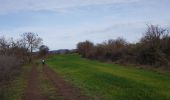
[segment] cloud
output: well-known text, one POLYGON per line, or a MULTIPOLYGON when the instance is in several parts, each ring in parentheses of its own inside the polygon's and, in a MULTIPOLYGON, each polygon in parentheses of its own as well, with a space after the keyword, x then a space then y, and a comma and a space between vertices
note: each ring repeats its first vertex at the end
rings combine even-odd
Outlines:
POLYGON ((46 10, 62 12, 66 10, 65 9, 69 10, 70 8, 74 8, 84 6, 102 5, 112 4, 129 3, 140 1, 142 0, 0 0, 0 5, 1 9, 0 10, 0 14, 6 14, 11 13, 28 10, 31 11, 35 11, 46 10))
POLYGON ((39 36, 43 38, 45 43, 50 46, 51 49, 70 48, 75 48, 77 42, 87 40, 89 40, 95 43, 99 43, 110 38, 125 37, 128 41, 133 42, 137 40, 141 37, 142 32, 144 32, 146 25, 152 23, 152 24, 169 25, 170 19, 169 21, 168 9, 169 7, 167 2, 158 0, 153 0, 149 1, 145 0, 0 0, 0 22, 1 20, 0 27, 0 36, 2 32, 2 35, 9 37, 19 37, 19 34, 26 32, 35 32, 39 34, 39 36), (71 11, 71 14, 64 14, 71 11), (41 12, 35 12, 39 10, 41 12), (57 14, 59 13, 64 13, 63 14, 57 14), (5 14, 4 16, 1 14, 5 14))
MULTIPOLYGON (((39 34, 39 36, 43 38, 45 45, 47 45, 51 48, 49 49, 56 49, 67 48, 71 49, 75 48, 77 43, 81 41, 89 40, 95 43, 100 43, 106 40, 110 39, 114 39, 118 37, 122 37, 126 39, 129 42, 137 42, 141 37, 143 33, 147 27, 145 21, 135 21, 131 22, 124 22, 118 23, 112 22, 109 24, 98 24, 100 25, 93 23, 76 26, 73 26, 75 25, 68 27, 60 26, 54 25, 56 26, 28 26, 23 26, 8 30, 9 29, 2 30, 0 34, 5 36, 8 37, 13 37, 18 38, 20 35, 21 34, 25 32, 34 32, 39 34), (1 34, 1 33, 5 33, 3 34, 1 34)), ((161 22, 155 21, 151 21, 162 26, 163 27, 168 27, 169 25, 170 24, 166 21, 159 21, 161 22)))
MULTIPOLYGON (((129 37, 134 30, 132 31, 133 30, 126 32, 122 32, 122 30, 126 31, 130 28, 131 29, 136 25, 136 27, 142 27, 137 25, 136 24, 136 23, 125 24, 121 23, 123 24, 112 23, 112 25, 102 25, 98 26, 94 25, 88 26, 90 25, 77 26, 73 26, 69 28, 53 26, 45 27, 40 26, 36 27, 19 27, 12 30, 1 31, 2 33, 6 33, 5 36, 12 37, 10 36, 18 38, 20 35, 21 34, 25 32, 34 32, 39 34, 39 36, 43 38, 45 44, 49 46, 52 49, 68 48, 70 49, 75 48, 77 43, 81 41, 89 40, 94 42, 95 43, 99 43, 104 41, 105 40, 118 37, 126 37, 127 40, 134 40, 129 37)), ((132 37, 136 37, 135 33, 134 33, 132 37)))

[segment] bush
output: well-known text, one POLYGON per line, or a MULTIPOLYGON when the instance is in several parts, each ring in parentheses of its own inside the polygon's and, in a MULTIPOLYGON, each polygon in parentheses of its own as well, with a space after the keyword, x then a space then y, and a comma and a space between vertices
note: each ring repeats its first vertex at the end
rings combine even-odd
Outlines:
POLYGON ((86 42, 81 42, 77 44, 77 49, 78 53, 82 55, 84 57, 91 58, 93 54, 94 46, 94 44, 93 43, 89 41, 84 41, 86 42))
POLYGON ((41 45, 39 49, 39 56, 44 56, 48 54, 49 50, 49 48, 45 45, 41 45))
POLYGON ((100 44, 94 45, 92 42, 88 41, 78 43, 77 47, 78 53, 82 55, 84 57, 95 59, 103 61, 111 61, 123 63, 132 63, 146 65, 150 65, 156 67, 165 66, 169 67, 170 63, 170 39, 169 32, 167 29, 159 27, 160 26, 154 25, 149 25, 144 35, 138 43, 134 44, 130 44, 125 41, 126 40, 122 38, 112 39, 107 41, 100 44))
POLYGON ((15 76, 19 73, 21 68, 21 64, 19 60, 18 62, 18 59, 14 57, 8 56, 0 56, 0 83, 2 81, 6 81, 10 80, 13 76, 15 76))
POLYGON ((6 91, 8 85, 11 79, 12 79, 17 75, 20 73, 21 69, 21 64, 18 60, 17 58, 9 56, 0 56, 0 98, 3 99, 4 95, 4 94, 6 91))

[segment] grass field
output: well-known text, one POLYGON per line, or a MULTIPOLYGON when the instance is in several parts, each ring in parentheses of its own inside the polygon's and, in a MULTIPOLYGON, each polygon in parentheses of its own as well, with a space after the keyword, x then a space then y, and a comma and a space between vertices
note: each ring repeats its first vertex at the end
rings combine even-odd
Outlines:
POLYGON ((66 80, 78 87, 82 90, 82 92, 96 100, 128 100, 170 100, 170 76, 167 72, 167 74, 161 74, 157 72, 142 70, 144 69, 139 69, 131 67, 126 67, 114 64, 104 63, 98 61, 94 61, 82 58, 77 54, 69 54, 65 55, 58 55, 48 58, 47 62, 50 67, 60 74, 63 75, 66 80))

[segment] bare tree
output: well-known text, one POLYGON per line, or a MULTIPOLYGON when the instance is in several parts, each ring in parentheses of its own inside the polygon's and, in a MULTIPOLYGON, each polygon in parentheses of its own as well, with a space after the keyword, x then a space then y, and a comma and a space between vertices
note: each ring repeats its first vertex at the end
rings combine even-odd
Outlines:
POLYGON ((38 47, 42 44, 42 40, 39 36, 38 38, 38 34, 30 32, 26 32, 28 33, 24 33, 21 35, 23 39, 23 42, 25 42, 25 45, 28 50, 29 48, 29 50, 32 54, 33 50, 40 48, 38 47))
POLYGON ((30 32, 26 32, 28 33, 24 33, 20 36, 22 36, 22 40, 23 46, 26 46, 24 47, 28 49, 30 53, 29 58, 29 62, 33 61, 32 60, 33 49, 34 50, 35 50, 39 48, 39 47, 42 43, 42 40, 39 36, 38 38, 38 34, 30 32))
POLYGON ((152 45, 156 45, 159 46, 162 38, 166 37, 170 34, 169 33, 168 29, 160 27, 161 26, 155 25, 148 25, 148 27, 145 33, 144 34, 143 38, 142 36, 141 42, 147 43, 145 42, 150 43, 152 43, 152 45))

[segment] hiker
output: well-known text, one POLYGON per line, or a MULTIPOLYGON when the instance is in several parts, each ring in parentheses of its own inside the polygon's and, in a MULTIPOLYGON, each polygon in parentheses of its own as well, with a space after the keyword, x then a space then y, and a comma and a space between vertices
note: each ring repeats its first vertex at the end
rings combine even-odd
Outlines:
POLYGON ((44 64, 45 66, 45 60, 44 59, 41 61, 43 66, 44 64))

